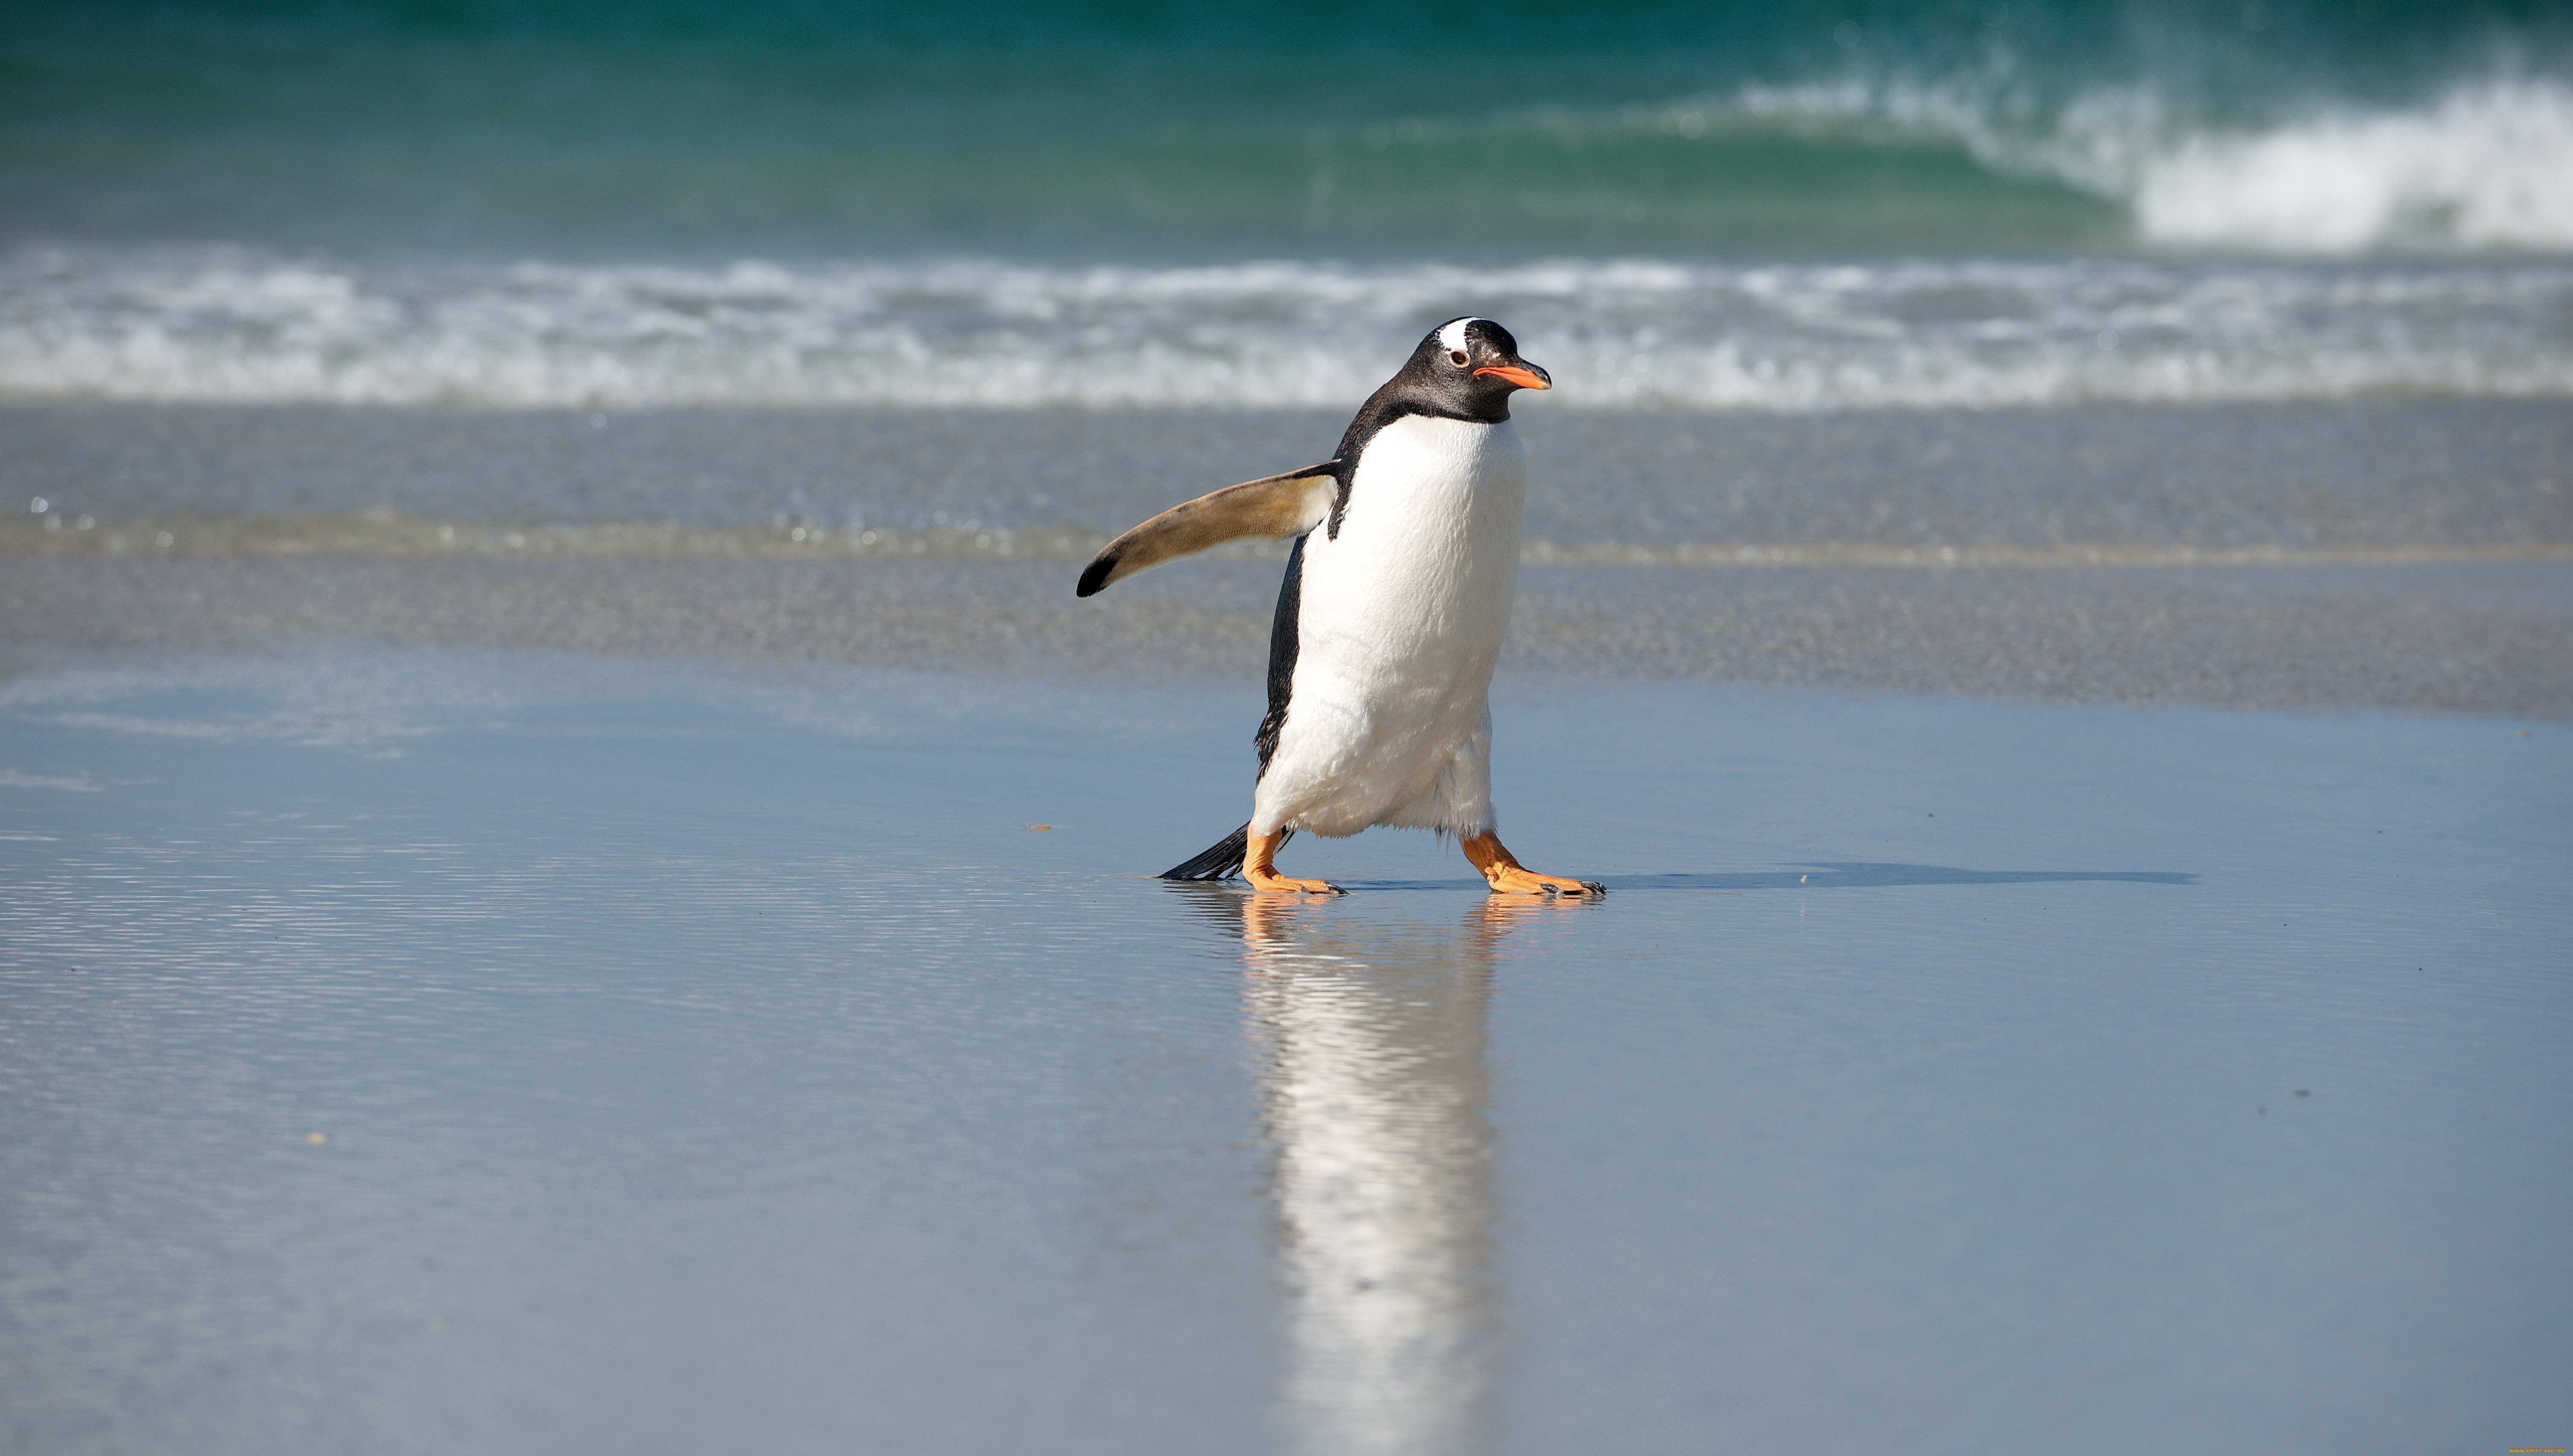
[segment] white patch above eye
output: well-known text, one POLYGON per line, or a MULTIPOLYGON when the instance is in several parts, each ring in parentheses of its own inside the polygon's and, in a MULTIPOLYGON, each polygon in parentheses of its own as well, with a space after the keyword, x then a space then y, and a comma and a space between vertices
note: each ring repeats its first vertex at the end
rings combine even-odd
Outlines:
POLYGON ((1466 337, 1466 331, 1469 325, 1477 321, 1474 317, 1468 316, 1449 321, 1438 330, 1437 336, 1441 349, 1451 352, 1469 352, 1466 337))

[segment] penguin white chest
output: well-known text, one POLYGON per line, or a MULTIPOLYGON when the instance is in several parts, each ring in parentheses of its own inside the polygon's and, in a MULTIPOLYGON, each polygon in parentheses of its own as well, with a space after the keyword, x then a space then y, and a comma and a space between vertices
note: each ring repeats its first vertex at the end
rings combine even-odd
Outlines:
POLYGON ((1524 454, 1512 425, 1414 415, 1395 420, 1374 433, 1357 460, 1338 533, 1316 529, 1304 541, 1297 619, 1297 656, 1279 746, 1261 786, 1255 823, 1342 836, 1381 823, 1473 833, 1490 829, 1488 690, 1514 594, 1525 483, 1524 454))

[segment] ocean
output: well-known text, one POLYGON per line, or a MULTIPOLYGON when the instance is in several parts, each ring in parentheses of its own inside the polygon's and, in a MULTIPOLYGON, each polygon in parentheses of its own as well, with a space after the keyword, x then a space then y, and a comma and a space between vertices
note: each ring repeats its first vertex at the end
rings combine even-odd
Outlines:
POLYGON ((2573 379, 2573 20, 2550 5, 1879 4, 1273 6, 1223 13, 1144 5, 24 3, 0 18, 0 399, 487 405, 1348 406, 1431 325, 1465 311, 1501 317, 1558 378, 1561 407, 1757 411, 2436 396, 2564 397, 2573 379))

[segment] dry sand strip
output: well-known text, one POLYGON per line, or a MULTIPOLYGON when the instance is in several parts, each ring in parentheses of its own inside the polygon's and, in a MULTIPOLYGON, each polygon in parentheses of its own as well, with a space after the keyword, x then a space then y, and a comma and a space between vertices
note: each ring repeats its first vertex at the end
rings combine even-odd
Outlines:
MULTIPOLYGON (((1788 571, 1538 564, 1524 570, 1504 674, 1670 679, 2070 701, 2454 711, 2573 720, 2573 561, 2526 560, 2200 565, 1808 565, 1788 571)), ((1098 600, 1075 601, 1066 562, 961 558, 852 561, 765 555, 726 557, 128 553, 16 557, 0 574, 0 670, 12 673, 130 653, 297 650, 330 640, 778 663, 841 663, 1058 678, 1257 684, 1262 672, 1279 569, 1271 561, 1205 560, 1149 574, 1098 600)))

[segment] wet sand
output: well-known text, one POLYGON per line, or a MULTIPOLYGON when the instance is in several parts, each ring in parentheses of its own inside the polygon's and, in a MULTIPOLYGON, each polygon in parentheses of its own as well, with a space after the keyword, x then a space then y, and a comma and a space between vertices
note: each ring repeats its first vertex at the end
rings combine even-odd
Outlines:
MULTIPOLYGON (((1277 575, 1276 557, 1188 562, 1077 603, 1068 582, 1103 536, 1186 494, 1328 451, 1337 421, 1298 413, 974 414, 673 411, 631 416, 421 410, 31 408, 0 409, 0 487, 48 500, 55 530, 28 516, 0 522, 0 672, 77 662, 100 652, 239 650, 342 640, 885 666, 1203 684, 1258 680, 1277 575)), ((1777 417, 1521 412, 1536 478, 1509 671, 2053 699, 2573 715, 2573 405, 2498 401, 1777 417)))
POLYGON ((710 671, 665 661, 364 648, 36 673, 0 687, 1 1263, 7 1446, 47 1451, 710 1449, 1107 1452, 2042 1451, 2387 1452, 2522 1445, 2567 1425, 2566 1121, 2573 743, 2561 726, 2470 717, 2134 710, 1668 684, 1523 685, 1496 704, 1502 827, 1531 864, 1605 879, 1598 905, 1497 904, 1427 835, 1294 843, 1286 867, 1347 884, 1345 899, 1286 903, 1144 878, 1239 821, 1257 692, 827 668, 710 671))
POLYGON ((2399 1452, 2520 1446, 2566 1429, 2573 1283, 2556 1212, 2573 1191, 2563 948, 2573 942, 2573 542, 2563 404, 2385 404, 2328 408, 1527 421, 1543 491, 1495 713, 1502 829, 1529 864, 1610 884, 1599 905, 1498 904, 1429 836, 1295 842, 1284 868, 1341 881, 1346 899, 1283 903, 1147 878, 1241 822, 1277 561, 1214 557, 1072 599, 1084 543, 1181 493, 1296 460, 1319 421, 1295 416, 498 415, 432 411, 0 409, 0 485, 53 507, 0 528, 0 1447, 47 1452, 559 1449, 1137 1453, 1947 1452, 2399 1452))
MULTIPOLYGON (((1999 569, 1531 566, 1524 569, 1503 675, 1663 678, 2054 700, 2486 712, 2573 719, 2573 561, 2495 563, 1999 569)), ((12 560, 0 588, 10 638, 0 663, 16 669, 126 656, 359 640, 778 663, 838 663, 1140 683, 1248 684, 1262 679, 1279 567, 1274 562, 1204 561, 1164 569, 1086 603, 1071 597, 1072 563, 589 560, 567 561, 181 557, 12 560)))

